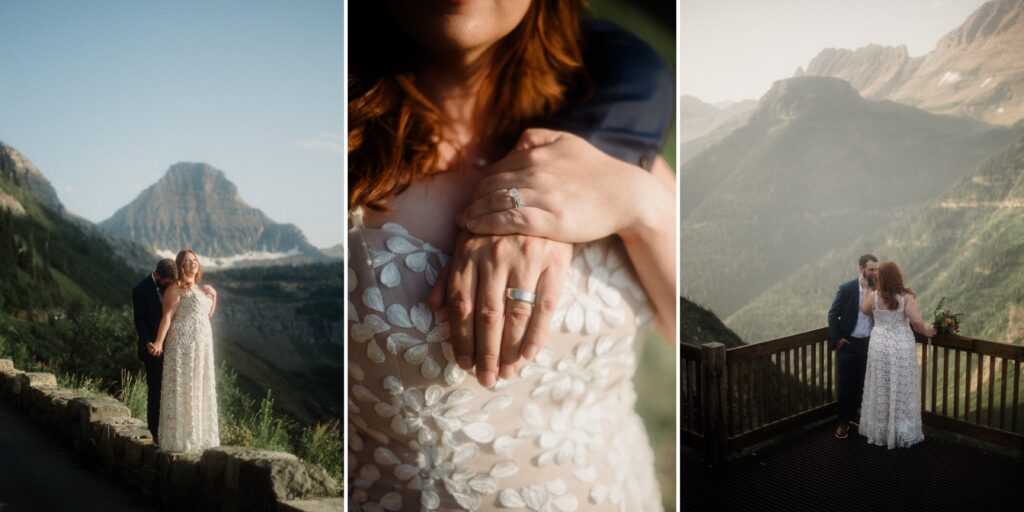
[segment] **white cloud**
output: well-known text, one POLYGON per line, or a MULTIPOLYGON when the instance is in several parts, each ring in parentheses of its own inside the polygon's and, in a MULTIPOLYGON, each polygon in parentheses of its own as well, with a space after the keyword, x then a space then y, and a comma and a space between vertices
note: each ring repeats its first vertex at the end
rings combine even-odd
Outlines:
POLYGON ((317 135, 310 138, 297 141, 298 146, 310 150, 325 150, 332 153, 339 154, 343 154, 343 136, 340 134, 326 132, 322 132, 317 135))

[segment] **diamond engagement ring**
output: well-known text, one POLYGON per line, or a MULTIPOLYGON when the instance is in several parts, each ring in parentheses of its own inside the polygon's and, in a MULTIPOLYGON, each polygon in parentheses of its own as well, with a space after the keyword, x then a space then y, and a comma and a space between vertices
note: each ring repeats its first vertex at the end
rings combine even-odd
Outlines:
POLYGON ((524 203, 520 195, 517 187, 513 186, 507 189, 507 194, 511 199, 513 203, 513 208, 520 209, 524 207, 524 203))
POLYGON ((506 289, 505 296, 510 299, 525 302, 530 304, 534 304, 536 297, 535 293, 511 287, 506 289))

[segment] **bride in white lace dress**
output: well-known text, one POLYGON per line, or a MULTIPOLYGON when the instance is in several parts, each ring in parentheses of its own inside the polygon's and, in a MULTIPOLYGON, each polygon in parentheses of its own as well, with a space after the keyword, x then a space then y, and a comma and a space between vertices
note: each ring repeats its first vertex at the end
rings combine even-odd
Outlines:
MULTIPOLYGON (((558 23, 578 22, 582 1, 519 1, 454 4, 438 24, 430 3, 410 2, 393 15, 420 45, 402 55, 417 55, 412 77, 387 68, 395 59, 368 59, 352 44, 349 115, 350 228, 348 234, 348 506, 353 511, 412 510, 650 511, 662 509, 652 453, 644 426, 635 412, 636 395, 632 382, 642 339, 656 325, 668 339, 675 339, 674 184, 666 164, 659 160, 651 173, 607 156, 582 139, 562 132, 523 129, 557 109, 566 78, 579 54, 544 56, 552 48, 530 47, 504 61, 499 57, 520 37, 533 37, 542 14, 549 24, 544 40, 519 41, 525 45, 570 44, 558 23), (492 59, 513 65, 494 72, 492 59), (488 84, 497 75, 508 81, 488 84)), ((394 35, 365 16, 378 3, 351 6, 352 39, 360 41, 359 30, 394 35)))
POLYGON ((199 452, 208 448, 220 446, 219 423, 210 319, 216 308, 216 291, 209 285, 200 286, 202 271, 196 254, 189 248, 178 253, 176 260, 180 279, 166 289, 163 296, 163 314, 156 340, 149 349, 155 355, 164 354, 160 415, 159 419, 160 447, 163 451, 186 452, 199 452))
POLYGON ((915 340, 912 328, 926 336, 934 336, 936 332, 933 326, 925 324, 918 309, 914 292, 904 286, 903 277, 897 265, 891 261, 879 265, 877 290, 865 295, 861 307, 863 313, 873 315, 875 323, 870 335, 859 431, 870 443, 890 448, 908 447, 923 440, 919 373, 915 340))

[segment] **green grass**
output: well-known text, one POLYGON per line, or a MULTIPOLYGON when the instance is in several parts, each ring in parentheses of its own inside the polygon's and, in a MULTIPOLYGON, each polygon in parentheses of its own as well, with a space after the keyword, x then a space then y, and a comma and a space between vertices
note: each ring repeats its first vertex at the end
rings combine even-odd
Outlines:
POLYGON ((257 406, 256 401, 239 387, 237 374, 222 363, 218 370, 217 382, 222 444, 290 452, 309 462, 320 465, 339 481, 343 481, 343 456, 339 420, 334 420, 309 426, 301 426, 291 418, 275 410, 272 395, 269 389, 257 406))
POLYGON ((342 470, 344 453, 342 445, 342 437, 339 421, 331 421, 326 423, 319 423, 312 427, 303 429, 298 439, 297 454, 306 461, 320 465, 329 471, 341 483, 343 475, 342 470))
POLYGON ((127 370, 122 369, 119 385, 116 396, 120 400, 131 410, 133 417, 143 419, 147 417, 148 397, 148 386, 146 381, 144 372, 133 373, 127 370))
POLYGON ((274 414, 274 402, 269 389, 266 395, 260 402, 258 409, 251 414, 247 414, 237 418, 232 423, 222 422, 222 440, 225 444, 247 446, 255 448, 279 451, 293 451, 292 442, 288 433, 295 430, 296 423, 292 420, 274 414))
POLYGON ((97 396, 104 395, 106 388, 102 379, 98 379, 84 374, 72 373, 66 374, 60 373, 55 375, 59 387, 68 389, 77 392, 97 396))

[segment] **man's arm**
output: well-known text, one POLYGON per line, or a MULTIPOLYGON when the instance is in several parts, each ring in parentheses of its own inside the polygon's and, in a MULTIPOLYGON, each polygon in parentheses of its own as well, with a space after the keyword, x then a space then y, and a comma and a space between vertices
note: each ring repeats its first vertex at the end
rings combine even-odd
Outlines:
POLYGON ((846 301, 844 295, 843 284, 837 290, 836 295, 828 313, 829 345, 834 351, 837 347, 837 342, 842 339, 840 323, 844 305, 846 301))
POLYGON ((145 343, 152 342, 154 338, 153 333, 150 332, 146 316, 146 305, 141 288, 137 287, 132 290, 132 300, 134 323, 135 329, 140 343, 145 343))

